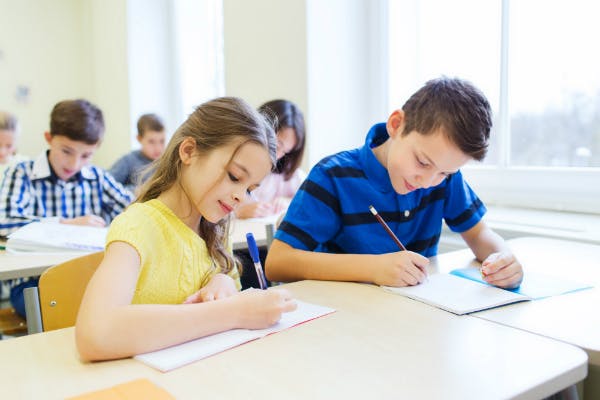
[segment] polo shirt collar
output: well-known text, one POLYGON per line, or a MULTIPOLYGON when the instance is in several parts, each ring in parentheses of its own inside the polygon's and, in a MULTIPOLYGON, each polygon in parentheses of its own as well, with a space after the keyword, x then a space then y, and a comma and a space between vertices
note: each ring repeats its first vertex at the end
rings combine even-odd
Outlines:
POLYGON ((377 159, 374 154, 372 148, 382 144, 389 138, 385 123, 380 123, 373 126, 369 131, 366 138, 365 144, 360 150, 360 159, 364 169, 364 171, 370 184, 380 191, 386 193, 394 190, 387 170, 377 159))
MULTIPOLYGON (((35 160, 33 164, 32 173, 32 180, 37 180, 50 178, 55 181, 60 180, 60 179, 55 173, 52 169, 49 163, 48 158, 49 150, 48 150, 41 153, 35 160)), ((70 180, 71 181, 75 180, 79 181, 82 179, 92 180, 95 178, 93 172, 88 166, 84 166, 81 171, 74 175, 70 180)))

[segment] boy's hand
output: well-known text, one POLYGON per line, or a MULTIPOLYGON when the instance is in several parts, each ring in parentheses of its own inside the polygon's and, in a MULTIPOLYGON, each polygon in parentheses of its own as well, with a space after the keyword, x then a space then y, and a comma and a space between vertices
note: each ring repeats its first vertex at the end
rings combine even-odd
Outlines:
POLYGON ((219 273, 212 277, 208 284, 195 293, 189 296, 182 304, 187 304, 211 301, 225 298, 237 293, 235 282, 230 276, 219 273))
POLYGON ((489 284, 503 288, 513 288, 517 287, 521 284, 523 277, 523 272, 521 264, 512 253, 505 251, 506 252, 493 253, 486 258, 482 264, 481 270, 484 280, 489 284))
POLYGON ((79 225, 93 226, 98 227, 103 227, 106 225, 105 221, 101 217, 94 215, 88 215, 69 219, 63 218, 59 221, 64 224, 79 225))
POLYGON ((374 269, 375 273, 373 283, 380 285, 399 287, 416 285, 422 283, 426 278, 426 268, 429 263, 429 259, 417 253, 409 251, 399 251, 401 252, 389 253, 376 256, 378 262, 374 269))

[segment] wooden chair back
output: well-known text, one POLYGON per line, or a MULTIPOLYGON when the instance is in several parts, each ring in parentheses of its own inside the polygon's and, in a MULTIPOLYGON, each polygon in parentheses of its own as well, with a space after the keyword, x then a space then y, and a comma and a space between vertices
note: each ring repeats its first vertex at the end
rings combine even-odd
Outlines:
POLYGON ((70 260, 47 269, 41 276, 39 282, 39 299, 43 330, 47 331, 74 326, 81 301, 88 283, 104 256, 104 252, 97 252, 70 260))

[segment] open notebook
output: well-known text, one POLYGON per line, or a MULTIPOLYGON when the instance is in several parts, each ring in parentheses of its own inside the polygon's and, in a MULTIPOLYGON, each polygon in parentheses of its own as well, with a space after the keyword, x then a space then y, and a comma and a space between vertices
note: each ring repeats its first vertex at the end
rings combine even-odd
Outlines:
POLYGON ((460 315, 517 302, 531 300, 529 296, 513 292, 477 282, 450 274, 433 274, 428 276, 427 280, 419 285, 404 287, 394 287, 382 286, 385 290, 411 298, 456 314, 460 315))
POLYGON ((593 287, 590 285, 529 271, 525 272, 523 281, 518 288, 508 290, 491 286, 482 279, 478 268, 471 267, 452 270, 449 274, 433 274, 428 276, 428 280, 419 285, 407 287, 382 287, 387 290, 437 307, 453 313, 461 315, 522 301, 535 300, 585 289, 593 287))
POLYGON ((164 372, 177 368, 248 342, 283 330, 320 317, 334 312, 334 309, 304 302, 296 301, 298 308, 294 311, 283 314, 279 322, 268 328, 259 330, 237 329, 223 332, 160 350, 135 356, 134 358, 152 367, 164 372))
POLYGON ((22 227, 8 236, 6 247, 7 251, 11 252, 59 252, 70 251, 93 252, 103 250, 108 230, 108 228, 62 224, 58 223, 37 222, 33 222, 22 227))

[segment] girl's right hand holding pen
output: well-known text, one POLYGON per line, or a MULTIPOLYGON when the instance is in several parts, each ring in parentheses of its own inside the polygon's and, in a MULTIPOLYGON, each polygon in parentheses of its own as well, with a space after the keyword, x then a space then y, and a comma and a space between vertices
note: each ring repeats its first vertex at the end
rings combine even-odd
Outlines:
POLYGON ((249 289, 241 292, 231 299, 238 302, 238 319, 237 328, 256 329, 261 329, 269 327, 279 321, 283 313, 293 311, 298 307, 290 292, 284 289, 271 289, 267 290, 249 289))
POLYGON ((401 252, 388 253, 375 256, 376 262, 373 268, 374 274, 373 283, 380 285, 397 287, 412 286, 425 282, 427 275, 426 269, 429 263, 429 259, 417 253, 409 251, 399 251, 401 252))

